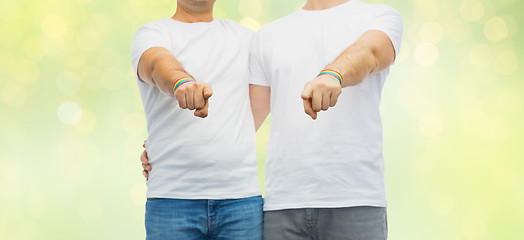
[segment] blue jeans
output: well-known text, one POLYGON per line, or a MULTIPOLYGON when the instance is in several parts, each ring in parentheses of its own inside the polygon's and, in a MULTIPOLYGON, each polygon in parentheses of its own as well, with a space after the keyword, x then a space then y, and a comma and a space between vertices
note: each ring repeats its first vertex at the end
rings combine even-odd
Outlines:
POLYGON ((202 199, 197 200, 187 199, 178 199, 148 198, 146 204, 145 224, 146 230, 146 240, 204 240, 208 239, 213 240, 261 240, 263 229, 263 200, 261 196, 238 199, 210 200, 202 199))

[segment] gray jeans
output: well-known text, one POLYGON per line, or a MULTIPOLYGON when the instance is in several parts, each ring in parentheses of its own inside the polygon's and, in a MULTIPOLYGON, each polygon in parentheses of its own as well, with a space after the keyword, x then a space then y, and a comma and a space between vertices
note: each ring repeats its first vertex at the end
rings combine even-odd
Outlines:
POLYGON ((387 223, 386 208, 380 207, 359 206, 357 207, 335 208, 313 208, 289 209, 264 212, 264 239, 267 240, 387 240, 387 223))

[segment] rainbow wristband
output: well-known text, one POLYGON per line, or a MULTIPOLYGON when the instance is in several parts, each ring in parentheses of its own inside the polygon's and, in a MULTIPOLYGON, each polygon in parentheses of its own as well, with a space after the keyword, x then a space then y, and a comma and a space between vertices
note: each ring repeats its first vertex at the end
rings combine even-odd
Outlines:
POLYGON ((341 75, 338 71, 330 69, 326 69, 322 71, 318 74, 318 76, 317 77, 321 75, 327 74, 331 75, 335 77, 339 80, 341 86, 343 84, 343 80, 342 73, 341 75))
POLYGON ((175 92, 178 87, 184 83, 192 81, 194 81, 193 79, 185 77, 184 77, 177 79, 174 84, 173 87, 173 92, 175 92))

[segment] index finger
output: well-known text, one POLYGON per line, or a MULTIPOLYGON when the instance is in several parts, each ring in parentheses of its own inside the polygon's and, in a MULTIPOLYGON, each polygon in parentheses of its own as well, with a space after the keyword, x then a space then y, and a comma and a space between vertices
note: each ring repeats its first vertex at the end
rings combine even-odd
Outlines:
POLYGON ((194 116, 195 116, 203 118, 207 117, 208 115, 209 102, 207 98, 206 97, 204 107, 200 109, 196 110, 195 109, 194 116))

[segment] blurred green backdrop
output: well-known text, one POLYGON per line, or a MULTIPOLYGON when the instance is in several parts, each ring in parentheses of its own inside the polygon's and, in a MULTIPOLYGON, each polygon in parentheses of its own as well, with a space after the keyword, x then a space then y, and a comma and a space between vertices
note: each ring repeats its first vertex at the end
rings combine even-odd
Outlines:
MULTIPOLYGON (((0 91, 1 131, 0 152, 0 239, 145 239, 143 223, 145 185, 139 161, 143 141, 146 137, 144 114, 130 63, 130 47, 133 34, 141 25, 174 14, 176 0, 73 0, 48 0, 40 1, 18 0, 1 0, 0 5, 0 91)), ((522 124, 524 116, 523 50, 524 2, 515 0, 362 0, 367 2, 388 4, 398 9, 405 19, 405 31, 402 49, 384 90, 382 109, 388 185, 390 240, 524 239, 524 128, 522 124)), ((233 19, 255 30, 264 24, 291 13, 302 6, 306 0, 217 0, 215 17, 233 19)), ((266 146, 270 124, 269 118, 257 135, 259 174, 262 180, 266 146)))

